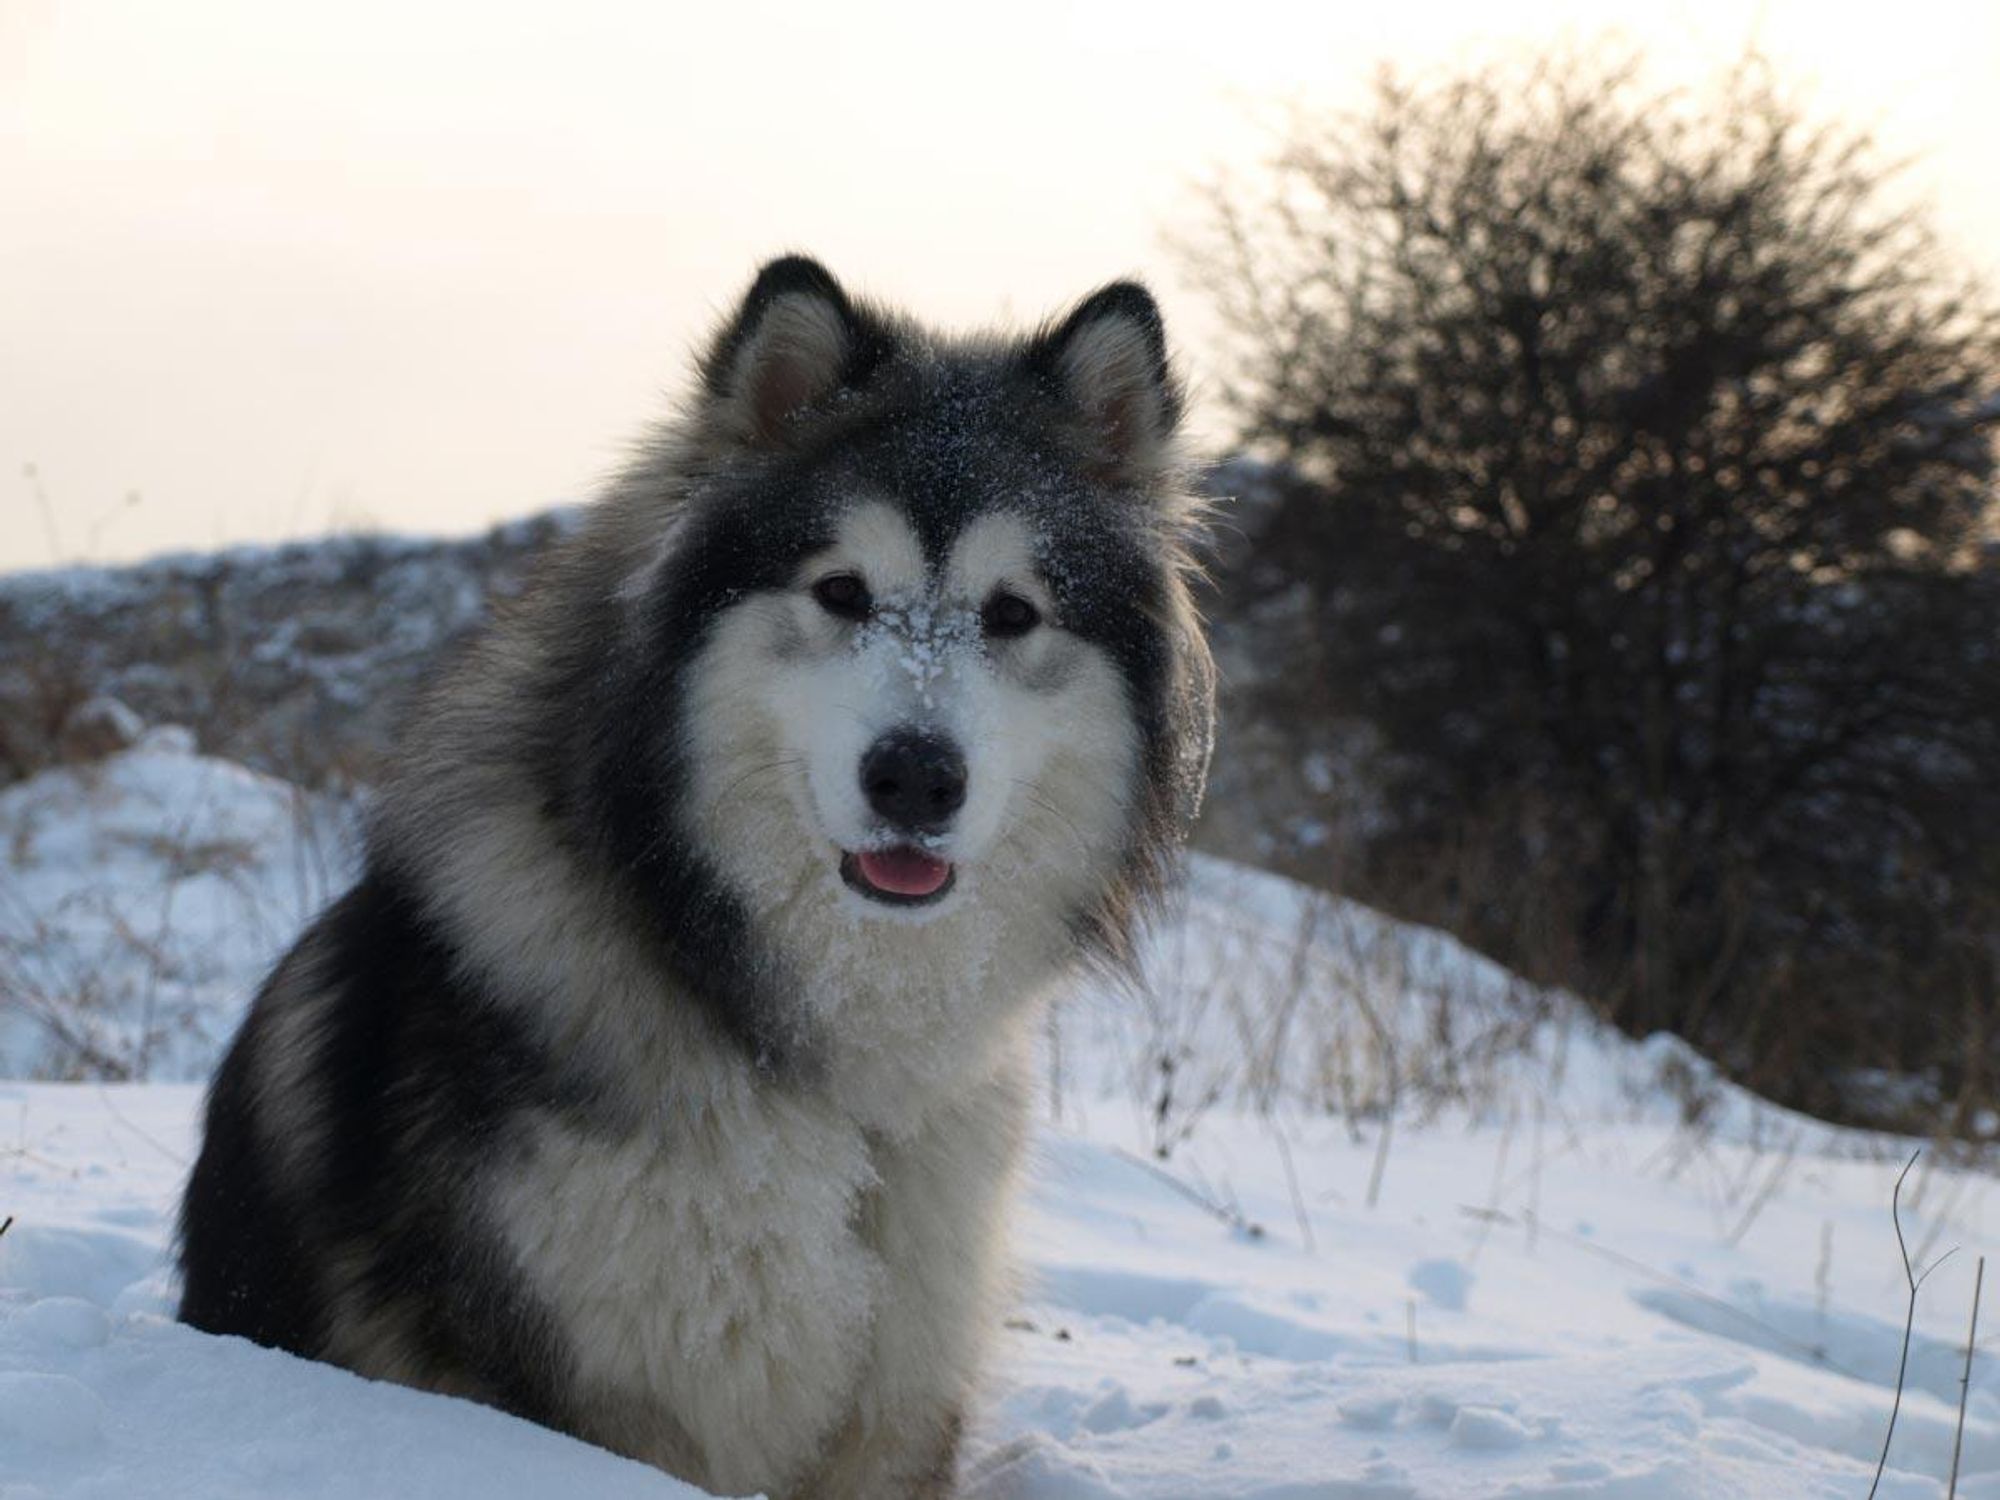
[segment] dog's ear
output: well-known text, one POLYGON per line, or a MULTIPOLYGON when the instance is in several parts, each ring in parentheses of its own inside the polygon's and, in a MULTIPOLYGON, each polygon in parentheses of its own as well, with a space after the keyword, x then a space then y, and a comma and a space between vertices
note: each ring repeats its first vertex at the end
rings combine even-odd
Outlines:
POLYGON ((1180 384, 1171 367, 1161 315, 1151 292, 1135 281, 1117 281, 1090 295, 1063 319, 1033 338, 1026 353, 1030 372, 1081 419, 1081 428, 1095 467, 1113 483, 1142 483, 1173 464, 1173 441, 1184 408, 1180 384))
POLYGON ((735 314, 716 337, 700 368, 706 418, 723 437, 754 447, 781 443, 793 421, 843 388, 861 385, 887 352, 888 330, 852 303, 835 278, 815 260, 791 254, 764 264, 735 314))

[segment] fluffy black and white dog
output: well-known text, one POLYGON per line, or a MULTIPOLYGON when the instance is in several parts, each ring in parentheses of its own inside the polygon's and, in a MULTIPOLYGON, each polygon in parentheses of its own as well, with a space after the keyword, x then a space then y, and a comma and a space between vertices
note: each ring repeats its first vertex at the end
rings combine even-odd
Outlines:
POLYGON ((413 714, 372 823, 365 873, 276 966, 218 1074, 182 1216, 185 1321, 398 1381, 487 1401, 727 1493, 890 1500, 950 1493, 960 1419, 1003 1294, 1002 1221, 1028 1118, 1030 1040, 1050 990, 1082 963, 1123 957, 1137 917, 1167 882, 1203 785, 1211 734, 1211 666, 1188 591, 1194 503, 1173 446, 1181 405, 1154 300, 1137 284, 1113 283, 1028 338, 949 339, 854 299, 810 259, 768 264, 706 355, 687 411, 653 437, 518 600, 447 665, 413 714))

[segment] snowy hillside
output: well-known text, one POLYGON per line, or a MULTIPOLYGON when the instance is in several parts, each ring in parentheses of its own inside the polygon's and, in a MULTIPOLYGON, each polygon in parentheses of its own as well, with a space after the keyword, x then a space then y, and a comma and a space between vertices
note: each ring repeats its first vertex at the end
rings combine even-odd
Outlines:
POLYGON ((463 539, 384 534, 336 536, 291 544, 172 555, 125 567, 78 566, 0 576, 0 785, 59 760, 63 719, 78 697, 107 694, 131 706, 148 722, 190 725, 204 749, 311 786, 367 778, 379 765, 409 691, 449 642, 482 617, 492 601, 514 594, 535 557, 576 521, 574 510, 552 510, 463 539))
MULTIPOLYGON (((1818 1127, 1738 1094, 1675 1043, 1630 1044, 1445 939, 1238 867, 1202 860, 1184 912, 1154 935, 1145 983, 1076 995, 1048 1041, 1049 1108, 1015 1238, 1025 1272, 970 1448, 965 1492, 974 1500, 1697 1500, 1866 1496, 1890 1411, 1905 1291, 1887 1204, 1906 1146, 1818 1127)), ((145 1083, 0 1082, 0 1359, 0 1497, 691 1495, 649 1471, 483 1408, 395 1388, 173 1325, 166 1255, 174 1197, 195 1148, 200 1079, 268 960, 346 872, 353 810, 192 750, 160 731, 98 767, 45 773, 0 793, 0 1058, 13 1076, 125 1072, 145 1083)), ((1989 1246, 1988 1179, 1925 1161, 1904 1193, 1904 1225, 1919 1261, 1959 1251, 1925 1286, 1884 1497, 1944 1496, 1974 1258, 1989 1246)), ((2000 1498, 2000 1378, 1976 1361, 1959 1495, 2000 1498)))

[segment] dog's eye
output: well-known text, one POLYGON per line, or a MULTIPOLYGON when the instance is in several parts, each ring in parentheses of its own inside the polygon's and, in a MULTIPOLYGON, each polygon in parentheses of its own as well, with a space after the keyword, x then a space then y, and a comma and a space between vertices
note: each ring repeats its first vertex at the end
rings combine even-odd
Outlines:
POLYGON ((845 619, 862 620, 868 616, 872 603, 867 587, 858 575, 851 573, 834 573, 819 579, 812 587, 813 598, 828 612, 845 619))
POLYGON ((1033 603, 1017 594, 997 590, 987 601, 982 611, 982 624, 986 634, 1003 638, 1020 637, 1033 629, 1041 622, 1041 615, 1033 603))

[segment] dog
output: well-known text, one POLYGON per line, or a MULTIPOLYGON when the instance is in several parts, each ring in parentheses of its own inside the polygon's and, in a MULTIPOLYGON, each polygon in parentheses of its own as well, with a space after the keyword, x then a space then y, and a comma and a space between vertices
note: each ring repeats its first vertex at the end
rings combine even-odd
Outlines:
POLYGON ((883 1500, 950 1495, 963 1416, 1006 1293, 1003 1223, 1030 1116, 1033 1039, 1050 996, 1081 967, 1129 962, 1137 922, 1169 887, 1204 784, 1212 736, 1213 672, 1192 594, 1203 515, 1175 441, 1184 403, 1154 298, 1136 282, 1113 282, 1030 335, 947 337, 848 293, 819 263, 794 255, 766 264, 698 361, 692 396, 641 447, 516 598, 448 660, 417 700, 371 813, 362 875, 275 966, 216 1075, 180 1220, 183 1321, 389 1380, 491 1403, 722 1493, 883 1500))

